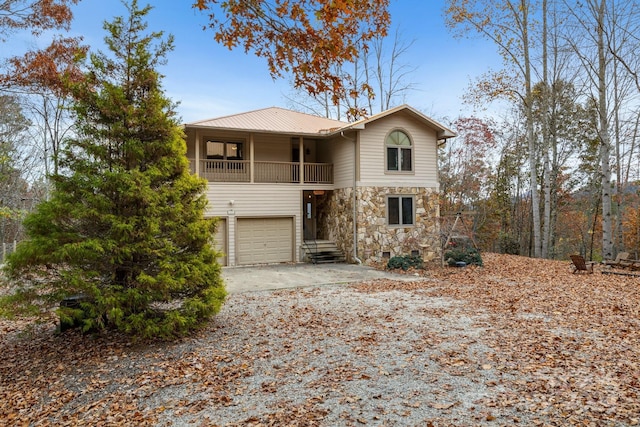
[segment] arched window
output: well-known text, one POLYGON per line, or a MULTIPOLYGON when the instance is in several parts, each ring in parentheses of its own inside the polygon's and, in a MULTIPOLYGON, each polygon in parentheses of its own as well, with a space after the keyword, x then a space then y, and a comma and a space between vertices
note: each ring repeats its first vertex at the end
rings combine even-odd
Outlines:
POLYGON ((402 131, 398 130, 394 130, 386 137, 386 170, 392 172, 409 172, 413 171, 412 161, 413 155, 413 147, 412 142, 408 135, 402 131))

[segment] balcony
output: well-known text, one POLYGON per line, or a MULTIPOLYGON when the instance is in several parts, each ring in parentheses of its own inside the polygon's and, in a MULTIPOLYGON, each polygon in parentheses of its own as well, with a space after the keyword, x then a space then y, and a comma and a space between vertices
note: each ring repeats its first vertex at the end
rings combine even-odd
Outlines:
MULTIPOLYGON (((200 176, 211 182, 243 182, 266 183, 300 183, 333 184, 333 165, 324 163, 303 163, 303 177, 300 173, 300 164, 291 162, 274 162, 256 161, 252 163, 248 161, 226 160, 200 160, 200 176), (253 180, 251 171, 252 165, 254 169, 253 180)), ((190 159, 191 172, 195 174, 195 159, 190 159)))

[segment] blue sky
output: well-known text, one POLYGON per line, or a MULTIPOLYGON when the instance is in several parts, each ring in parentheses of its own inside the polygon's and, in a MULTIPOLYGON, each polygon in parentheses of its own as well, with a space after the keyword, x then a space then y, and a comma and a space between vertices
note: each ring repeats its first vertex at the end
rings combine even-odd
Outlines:
MULTIPOLYGON (((293 93, 287 79, 271 80, 265 60, 246 53, 241 49, 230 51, 214 42, 212 30, 203 31, 202 27, 208 22, 206 15, 192 9, 190 0, 157 0, 148 2, 155 7, 148 16, 149 30, 161 30, 174 35, 176 49, 168 55, 168 64, 161 70, 165 74, 164 85, 167 95, 180 103, 178 111, 184 122, 192 121, 242 112, 271 106, 290 107, 286 97, 293 93)), ((416 40, 410 51, 402 60, 416 69, 411 78, 417 89, 407 95, 406 102, 435 119, 452 118, 473 113, 472 108, 462 103, 461 97, 471 80, 487 71, 500 66, 500 59, 495 52, 495 47, 476 37, 456 40, 445 27, 443 13, 445 0, 391 0, 392 28, 399 27, 405 40, 416 40)), ((113 17, 126 15, 126 10, 120 0, 83 0, 73 9, 75 17, 71 32, 82 37, 94 49, 103 49, 104 30, 103 21, 110 21, 113 17)), ((140 7, 148 3, 143 0, 139 0, 140 7)))

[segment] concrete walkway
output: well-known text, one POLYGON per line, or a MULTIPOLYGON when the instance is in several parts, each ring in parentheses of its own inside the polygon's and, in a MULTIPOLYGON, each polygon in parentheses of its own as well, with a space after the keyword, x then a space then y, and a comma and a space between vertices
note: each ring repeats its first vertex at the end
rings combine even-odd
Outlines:
POLYGON ((308 264, 286 264, 238 267, 224 267, 222 273, 228 293, 234 293, 302 287, 318 286, 333 284, 341 284, 386 278, 395 280, 412 281, 422 279, 417 276, 397 274, 378 270, 365 266, 353 264, 308 264))

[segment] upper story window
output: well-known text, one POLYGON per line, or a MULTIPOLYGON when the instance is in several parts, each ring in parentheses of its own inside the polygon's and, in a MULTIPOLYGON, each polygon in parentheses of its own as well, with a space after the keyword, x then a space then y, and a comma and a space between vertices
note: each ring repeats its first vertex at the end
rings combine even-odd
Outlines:
POLYGON ((210 140, 212 139, 206 141, 206 155, 207 159, 218 160, 244 160, 243 142, 235 141, 210 140))
POLYGON ((393 172, 409 172, 413 171, 413 165, 412 161, 413 157, 413 145, 408 135, 402 131, 398 130, 394 130, 386 137, 386 170, 393 172))

